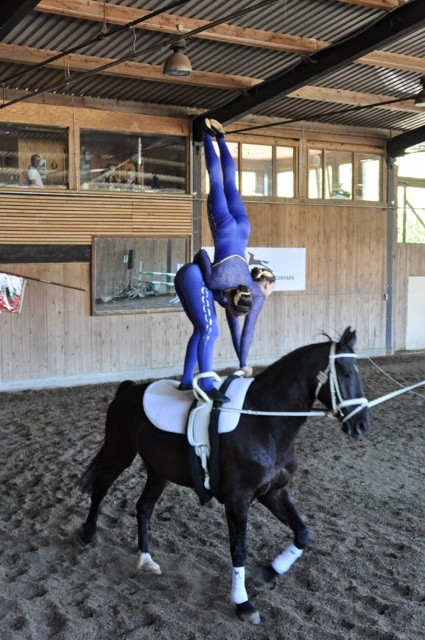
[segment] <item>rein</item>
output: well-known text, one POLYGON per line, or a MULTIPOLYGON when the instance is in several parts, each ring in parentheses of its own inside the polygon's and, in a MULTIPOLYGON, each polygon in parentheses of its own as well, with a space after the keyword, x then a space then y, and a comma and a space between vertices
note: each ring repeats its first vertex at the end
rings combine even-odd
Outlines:
MULTIPOLYGON (((315 394, 315 399, 319 400, 318 396, 323 385, 329 380, 332 405, 332 411, 286 412, 273 412, 220 407, 219 412, 235 412, 246 415, 286 417, 330 417, 338 420, 343 424, 366 407, 371 408, 375 406, 421 386, 425 386, 425 380, 407 387, 402 388, 370 401, 363 397, 344 400, 340 390, 335 364, 335 360, 339 358, 357 358, 356 353, 336 353, 337 343, 331 342, 328 365, 324 371, 320 371, 317 376, 318 383, 315 394), (342 408, 358 405, 351 412, 344 416, 342 408)), ((206 377, 214 377, 217 381, 221 381, 219 377, 214 371, 195 375, 193 382, 194 395, 197 399, 212 403, 206 394, 197 384, 198 379, 206 377)), ((243 378, 243 370, 234 373, 243 378)))

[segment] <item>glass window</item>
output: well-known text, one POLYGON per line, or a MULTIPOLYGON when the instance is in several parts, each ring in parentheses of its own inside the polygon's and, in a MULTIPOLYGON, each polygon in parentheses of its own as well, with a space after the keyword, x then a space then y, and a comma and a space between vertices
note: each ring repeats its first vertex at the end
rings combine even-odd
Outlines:
POLYGON ((5 123, 0 123, 0 187, 54 188, 68 188, 68 134, 67 129, 5 123))
POLYGON ((272 147, 268 145, 246 144, 242 144, 242 186, 241 184, 242 195, 255 196, 268 196, 272 195, 272 147))
POLYGON ((121 191, 186 192, 186 143, 184 138, 164 135, 142 135, 81 130, 81 151, 80 184, 82 189, 107 190, 121 191))
POLYGON ((276 195, 279 197, 293 198, 295 194, 295 182, 294 159, 294 147, 286 147, 276 146, 276 195))
POLYGON ((373 201, 379 201, 381 192, 381 159, 379 155, 355 154, 356 172, 355 198, 358 200, 373 201))
POLYGON ((397 158, 398 173, 399 177, 404 176, 402 177, 412 178, 425 179, 425 152, 416 152, 397 158))
POLYGON ((397 241, 400 243, 425 243, 425 186, 418 186, 407 184, 401 184, 398 188, 398 192, 397 241))
POLYGON ((342 151, 326 150, 325 155, 326 170, 325 173, 325 199, 352 199, 352 186, 353 164, 352 152, 348 151, 342 151))
POLYGON ((319 149, 308 149, 308 198, 323 198, 323 150, 319 149))

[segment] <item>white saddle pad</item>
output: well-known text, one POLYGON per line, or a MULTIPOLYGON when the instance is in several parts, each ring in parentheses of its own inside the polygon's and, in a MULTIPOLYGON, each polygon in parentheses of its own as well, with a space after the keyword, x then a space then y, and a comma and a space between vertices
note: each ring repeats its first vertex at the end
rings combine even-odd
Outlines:
MULTIPOLYGON (((172 380, 158 380, 148 386, 143 397, 143 408, 148 418, 154 425, 162 430, 181 434, 185 433, 189 410, 194 398, 193 391, 178 391, 179 382, 172 380)), ((219 418, 219 433, 226 433, 235 429, 240 419, 239 411, 242 407, 248 388, 255 378, 235 378, 228 387, 226 394, 231 400, 222 406, 227 409, 235 409, 235 412, 221 412, 219 418)))

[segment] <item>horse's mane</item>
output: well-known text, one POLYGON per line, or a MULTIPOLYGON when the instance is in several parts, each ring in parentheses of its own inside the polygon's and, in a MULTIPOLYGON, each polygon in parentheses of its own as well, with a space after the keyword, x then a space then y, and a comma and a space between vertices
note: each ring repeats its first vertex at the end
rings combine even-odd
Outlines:
POLYGON ((328 342, 320 342, 302 346, 288 353, 267 367, 260 373, 256 376, 256 380, 261 381, 270 376, 273 376, 278 370, 280 375, 286 371, 293 371, 295 363, 299 368, 299 361, 302 360, 307 353, 313 354, 316 350, 330 344, 332 340, 329 335, 324 332, 320 334, 328 338, 328 342))

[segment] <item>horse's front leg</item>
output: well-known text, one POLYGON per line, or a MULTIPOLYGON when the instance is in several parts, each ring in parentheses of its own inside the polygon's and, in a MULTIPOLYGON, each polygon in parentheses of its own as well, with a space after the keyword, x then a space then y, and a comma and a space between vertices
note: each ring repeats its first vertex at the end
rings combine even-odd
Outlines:
POLYGON ((246 534, 249 505, 248 501, 233 503, 226 503, 225 508, 229 532, 230 548, 233 566, 232 577, 232 586, 231 597, 236 607, 236 611, 239 618, 252 624, 260 624, 260 617, 258 612, 250 602, 248 596, 245 585, 246 543, 246 534))
POLYGON ((253 576, 253 580, 257 587, 269 583, 277 576, 287 572, 294 563, 302 554, 305 547, 308 543, 308 529, 298 513, 290 495, 286 489, 281 488, 271 491, 258 499, 265 506, 282 522, 290 527, 294 534, 294 542, 286 548, 283 552, 276 556, 270 565, 262 565, 256 568, 253 576))

